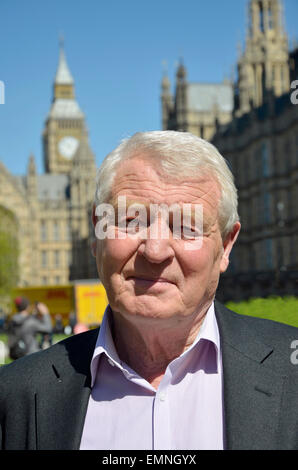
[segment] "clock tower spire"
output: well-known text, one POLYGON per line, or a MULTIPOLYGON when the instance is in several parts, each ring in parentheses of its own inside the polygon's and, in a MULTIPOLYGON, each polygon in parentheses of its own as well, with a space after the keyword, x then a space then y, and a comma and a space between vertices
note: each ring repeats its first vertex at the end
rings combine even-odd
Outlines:
POLYGON ((60 47, 59 61, 55 78, 54 85, 54 100, 59 98, 64 99, 75 99, 74 92, 74 80, 69 69, 66 59, 64 49, 64 38, 60 37, 59 43, 60 47))
POLYGON ((70 174, 73 164, 73 158, 81 143, 88 143, 88 135, 85 123, 85 117, 78 104, 75 97, 75 85, 74 80, 67 63, 64 48, 64 39, 60 39, 59 44, 60 48, 59 59, 53 86, 53 98, 51 108, 47 117, 43 134, 44 160, 45 171, 48 173, 59 173, 70 174))

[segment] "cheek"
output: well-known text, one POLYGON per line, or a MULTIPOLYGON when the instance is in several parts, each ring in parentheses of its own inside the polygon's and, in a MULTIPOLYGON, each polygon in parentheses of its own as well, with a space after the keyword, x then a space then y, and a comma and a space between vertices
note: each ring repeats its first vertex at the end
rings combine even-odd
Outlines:
POLYGON ((208 277, 208 273, 212 274, 211 273, 215 270, 219 270, 221 256, 220 256, 220 248, 211 241, 209 240, 204 240, 201 248, 197 250, 192 251, 184 250, 180 257, 182 269, 186 278, 188 277, 196 279, 206 276, 208 277))
POLYGON ((132 257, 136 252, 138 248, 139 244, 138 240, 128 238, 124 240, 114 239, 106 239, 99 243, 97 260, 100 271, 103 271, 103 276, 106 277, 106 274, 120 273, 123 267, 132 257))

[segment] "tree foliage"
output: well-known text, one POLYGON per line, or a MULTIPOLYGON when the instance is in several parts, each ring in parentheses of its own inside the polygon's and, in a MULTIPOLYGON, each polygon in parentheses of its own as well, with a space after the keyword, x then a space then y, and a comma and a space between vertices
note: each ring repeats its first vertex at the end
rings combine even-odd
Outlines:
POLYGON ((1 206, 0 207, 0 298, 5 298, 9 296, 12 288, 17 284, 18 278, 18 247, 17 226, 14 215, 9 211, 1 206))

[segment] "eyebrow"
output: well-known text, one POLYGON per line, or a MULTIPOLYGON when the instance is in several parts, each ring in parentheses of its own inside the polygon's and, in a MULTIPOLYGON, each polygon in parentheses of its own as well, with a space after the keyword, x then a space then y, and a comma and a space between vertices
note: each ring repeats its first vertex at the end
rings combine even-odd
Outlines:
MULTIPOLYGON (((136 200, 130 199, 126 199, 126 203, 125 205, 126 209, 131 206, 143 206, 147 208, 149 208, 151 203, 143 202, 136 200)), ((115 209, 118 209, 119 206, 118 201, 118 197, 116 200, 112 200, 111 203, 115 209)))
MULTIPOLYGON (((126 199, 126 205, 125 203, 126 212, 130 207, 134 206, 137 212, 138 207, 145 207, 147 214, 151 207, 152 206, 166 205, 170 210, 168 211, 169 219, 176 214, 178 215, 178 208, 181 216, 183 216, 183 204, 191 205, 191 222, 195 222, 195 211, 194 207, 197 204, 191 203, 173 203, 169 206, 164 203, 159 204, 150 202, 131 199, 126 199), (175 205, 174 210, 172 209, 175 205)), ((118 213, 118 209, 122 210, 121 205, 118 204, 118 198, 111 201, 111 205, 114 207, 117 217, 118 213)))

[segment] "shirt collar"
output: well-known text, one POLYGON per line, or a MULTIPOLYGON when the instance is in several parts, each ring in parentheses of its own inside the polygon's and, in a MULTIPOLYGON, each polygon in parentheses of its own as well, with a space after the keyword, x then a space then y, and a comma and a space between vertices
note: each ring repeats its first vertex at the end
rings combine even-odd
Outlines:
POLYGON ((108 305, 104 313, 93 355, 91 362, 91 375, 92 379, 91 384, 93 386, 96 376, 98 361, 100 355, 104 353, 107 357, 109 361, 121 368, 122 368, 120 359, 117 352, 113 339, 112 334, 111 327, 112 311, 110 305, 108 305))
POLYGON ((216 367, 217 371, 219 370, 220 358, 220 338, 218 326, 215 313, 214 301, 212 303, 207 311, 206 315, 197 335, 197 336, 192 344, 187 350, 183 352, 179 358, 179 360, 190 354, 197 346, 200 340, 203 339, 208 341, 214 344, 216 352, 216 367))
POLYGON ((212 302, 206 314, 203 322, 196 338, 194 342, 191 347, 192 348, 198 343, 200 339, 205 339, 211 341, 216 346, 217 352, 219 355, 220 347, 220 339, 218 327, 215 312, 214 302, 212 302))
MULTIPOLYGON (((109 362, 123 371, 124 370, 113 340, 111 328, 112 312, 111 307, 108 305, 105 311, 100 328, 91 363, 91 378, 92 376, 91 386, 93 386, 95 381, 99 357, 104 353, 107 357, 109 362)), ((188 354, 198 343, 202 339, 208 340, 215 345, 217 354, 217 369, 219 364, 220 354, 220 339, 218 327, 215 314, 214 302, 212 302, 205 316, 204 320, 196 338, 191 347, 182 353, 180 357, 181 358, 188 354)))

